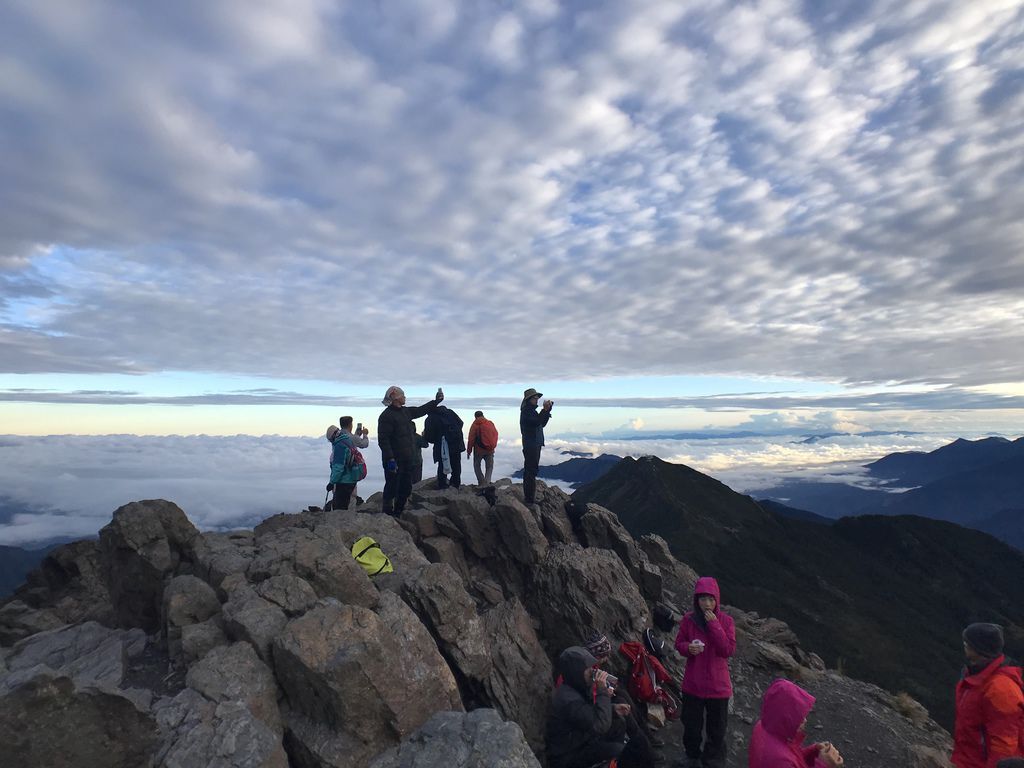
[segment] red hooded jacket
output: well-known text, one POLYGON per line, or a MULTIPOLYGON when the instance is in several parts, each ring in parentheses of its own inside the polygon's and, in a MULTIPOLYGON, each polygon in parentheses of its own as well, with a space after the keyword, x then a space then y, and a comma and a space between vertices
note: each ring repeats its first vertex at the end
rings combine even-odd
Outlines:
POLYGON ((764 693, 760 718, 755 726, 751 739, 748 755, 748 768, 825 768, 826 763, 818 758, 819 749, 818 745, 803 747, 804 733, 799 729, 814 705, 814 697, 790 681, 777 678, 764 693))
POLYGON ((956 686, 956 710, 952 762, 959 768, 994 768, 999 760, 1012 756, 1024 756, 1024 697, 1021 668, 1007 664, 1005 656, 1001 655, 979 672, 963 677, 956 686))
POLYGON ((727 659, 735 653, 736 647, 735 627, 732 618, 721 611, 720 591, 716 580, 711 577, 700 577, 696 583, 694 593, 694 611, 686 613, 681 622, 674 646, 687 660, 681 687, 682 692, 702 698, 729 698, 733 694, 727 659), (718 620, 706 622, 703 628, 696 614, 702 615, 698 603, 698 597, 704 593, 713 596, 716 601, 715 614, 718 620), (689 654, 689 643, 697 638, 705 644, 704 652, 694 655, 689 654))

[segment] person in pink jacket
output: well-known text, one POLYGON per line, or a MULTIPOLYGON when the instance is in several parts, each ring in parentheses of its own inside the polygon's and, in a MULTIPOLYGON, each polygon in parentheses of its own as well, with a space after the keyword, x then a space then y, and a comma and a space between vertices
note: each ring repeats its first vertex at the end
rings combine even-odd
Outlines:
POLYGON ((752 736, 748 754, 748 768, 840 768, 843 764, 843 759, 836 748, 828 742, 815 743, 804 747, 804 725, 815 701, 813 696, 788 680, 778 678, 769 687, 763 697, 760 720, 756 723, 752 736))
POLYGON ((675 644, 676 649, 687 659, 681 687, 681 718, 684 730, 683 741, 689 767, 719 768, 725 765, 726 755, 725 741, 729 701, 733 691, 727 662, 737 649, 733 618, 720 611, 720 592, 716 579, 702 576, 696 582, 693 602, 694 610, 685 614, 681 621, 675 644))

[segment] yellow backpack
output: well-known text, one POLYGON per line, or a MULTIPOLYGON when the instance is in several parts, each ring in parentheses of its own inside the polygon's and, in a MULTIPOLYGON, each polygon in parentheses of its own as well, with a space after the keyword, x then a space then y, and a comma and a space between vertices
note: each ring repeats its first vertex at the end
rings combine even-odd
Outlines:
POLYGON ((393 569, 390 559, 381 551, 380 546, 374 539, 366 535, 356 540, 352 547, 352 554, 355 559, 371 577, 381 573, 392 573, 393 569))

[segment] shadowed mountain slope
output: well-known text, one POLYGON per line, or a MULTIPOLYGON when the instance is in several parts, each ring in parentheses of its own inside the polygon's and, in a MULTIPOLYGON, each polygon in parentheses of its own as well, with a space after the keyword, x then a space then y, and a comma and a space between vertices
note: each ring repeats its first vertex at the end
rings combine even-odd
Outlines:
POLYGON ((1024 649, 1024 604, 1019 587, 1024 581, 1024 555, 985 534, 925 518, 869 516, 843 519, 830 526, 777 516, 725 485, 686 466, 669 464, 653 457, 625 459, 602 478, 575 492, 574 497, 612 509, 634 537, 653 532, 667 539, 675 555, 698 571, 719 577, 725 601, 783 619, 831 665, 895 691, 904 690, 923 702, 941 723, 952 725, 952 693, 961 664, 960 629, 973 620, 995 621, 1006 625, 1009 650, 1018 654, 1024 649))

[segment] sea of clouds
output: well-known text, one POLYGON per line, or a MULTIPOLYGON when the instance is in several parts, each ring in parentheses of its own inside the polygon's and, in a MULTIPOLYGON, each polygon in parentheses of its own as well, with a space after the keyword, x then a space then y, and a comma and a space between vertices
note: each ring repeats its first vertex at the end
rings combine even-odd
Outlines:
MULTIPOLYGON (((239 436, 55 436, 39 437, 3 436, 0 444, 0 545, 33 546, 58 539, 92 536, 109 521, 113 510, 133 500, 164 498, 176 502, 200 529, 226 529, 252 525, 270 514, 298 511, 324 502, 329 446, 323 437, 239 436)), ((672 440, 582 438, 549 440, 541 462, 550 465, 571 458, 562 451, 638 456, 653 455, 703 471, 748 494, 793 478, 865 483, 862 464, 894 451, 931 450, 948 442, 957 435, 931 433, 864 436, 837 436, 806 444, 794 435, 672 440)), ((522 453, 516 442, 503 440, 496 453, 494 478, 507 477, 522 466, 522 453)), ((383 488, 383 473, 375 443, 365 451, 370 475, 359 486, 359 494, 365 497, 383 488)), ((463 460, 463 480, 475 481, 470 464, 463 460)), ((426 477, 434 472, 429 450, 424 452, 426 477)))

